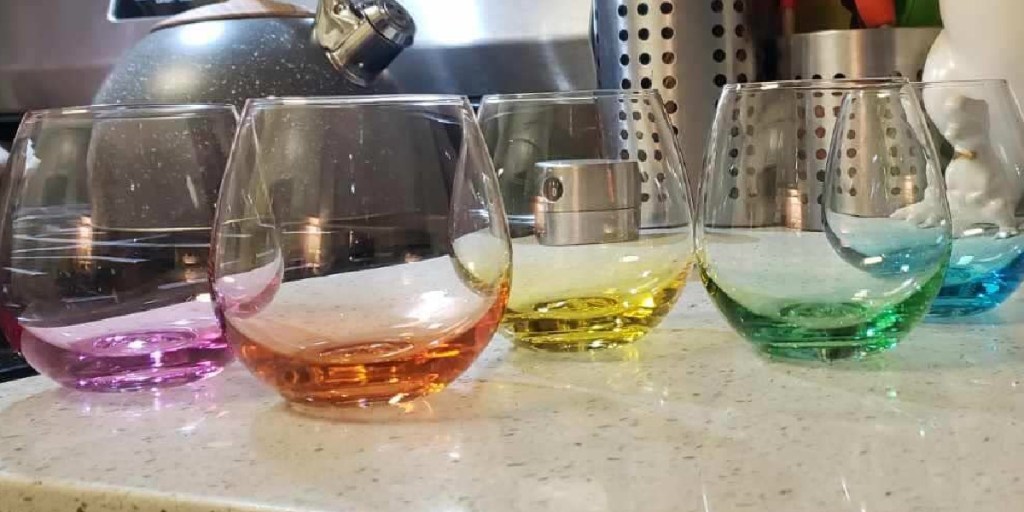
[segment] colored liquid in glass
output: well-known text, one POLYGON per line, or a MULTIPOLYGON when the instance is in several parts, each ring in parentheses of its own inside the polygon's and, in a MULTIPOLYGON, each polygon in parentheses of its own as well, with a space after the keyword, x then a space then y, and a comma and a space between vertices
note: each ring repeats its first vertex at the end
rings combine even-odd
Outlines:
POLYGON ((508 309, 503 322, 503 330, 518 343, 533 348, 557 351, 574 351, 602 348, 631 343, 643 337, 668 314, 684 287, 691 265, 688 234, 646 235, 636 242, 558 247, 538 245, 531 236, 513 240, 514 283, 508 309))
POLYGON ((361 340, 346 336, 343 328, 333 336, 320 336, 305 350, 284 352, 273 343, 287 332, 294 333, 294 326, 287 323, 278 324, 271 320, 228 320, 227 334, 236 346, 240 358, 257 377, 274 387, 288 400, 310 404, 366 404, 380 402, 397 403, 440 391, 467 369, 483 350, 493 335, 501 316, 504 301, 498 301, 481 317, 440 332, 406 332, 402 337, 361 340))
POLYGON ((941 228, 923 229, 882 219, 856 219, 856 223, 870 226, 844 231, 842 239, 819 232, 792 232, 777 228, 710 230, 705 239, 705 252, 700 255, 701 277, 713 301, 736 330, 767 353, 787 358, 825 360, 859 357, 890 348, 906 336, 926 313, 941 286, 949 252, 948 239, 941 228))
POLYGON ((222 335, 220 327, 214 324, 202 329, 177 329, 151 330, 111 334, 67 344, 57 343, 37 335, 31 330, 24 331, 22 338, 22 353, 35 369, 65 386, 88 391, 123 391, 180 385, 216 374, 232 359, 222 335))
POLYGON ((233 358, 213 309, 206 270, 209 251, 209 228, 190 228, 159 230, 115 230, 94 226, 86 215, 66 215, 67 209, 55 210, 59 215, 37 215, 16 224, 12 262, 10 312, 15 313, 21 330, 20 345, 25 358, 37 371, 68 387, 93 391, 118 391, 172 386, 214 375, 233 358))
POLYGON ((963 237, 954 240, 950 266, 944 283, 929 313, 932 317, 952 317, 978 314, 995 308, 1008 299, 1019 287, 1024 277, 1024 235, 1001 238, 988 231, 978 236, 963 237))
POLYGON ((797 359, 830 360, 859 357, 891 348, 907 335, 926 312, 941 282, 941 273, 899 302, 880 309, 873 309, 858 302, 796 302, 780 303, 773 314, 765 314, 746 307, 732 297, 705 271, 700 274, 712 300, 734 328, 771 355, 797 359))
POLYGON ((221 278, 216 285, 228 339, 241 360, 253 373, 292 402, 310 405, 365 405, 375 403, 397 403, 442 390, 469 367, 489 343, 500 321, 507 299, 507 276, 478 280, 484 269, 478 266, 473 275, 454 258, 444 256, 405 264, 308 278, 280 283, 274 264, 221 278), (496 289, 480 283, 499 283, 496 289))

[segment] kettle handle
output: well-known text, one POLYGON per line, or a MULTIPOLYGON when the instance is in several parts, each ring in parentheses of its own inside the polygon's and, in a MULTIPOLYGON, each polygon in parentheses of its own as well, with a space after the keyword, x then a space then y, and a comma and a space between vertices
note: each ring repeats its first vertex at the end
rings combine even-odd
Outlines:
POLYGON ((313 38, 322 48, 331 64, 358 85, 366 86, 381 73, 403 49, 412 44, 415 31, 415 22, 401 4, 393 0, 320 0, 315 15, 313 30, 313 38))
POLYGON ((313 28, 313 35, 315 40, 326 52, 330 53, 339 49, 350 35, 361 24, 361 18, 354 8, 349 0, 319 0, 315 16, 313 28))

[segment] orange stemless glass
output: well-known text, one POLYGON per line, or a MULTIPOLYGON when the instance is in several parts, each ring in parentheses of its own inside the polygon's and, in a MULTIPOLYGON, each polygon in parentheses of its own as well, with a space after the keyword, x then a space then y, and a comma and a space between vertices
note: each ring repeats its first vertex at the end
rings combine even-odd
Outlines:
POLYGON ((466 370, 490 342, 505 309, 510 272, 510 244, 495 173, 468 100, 457 96, 381 96, 353 98, 293 98, 252 100, 247 104, 226 173, 215 227, 213 276, 217 307, 230 342, 246 367, 292 402, 310 405, 396 403, 441 390, 466 370))

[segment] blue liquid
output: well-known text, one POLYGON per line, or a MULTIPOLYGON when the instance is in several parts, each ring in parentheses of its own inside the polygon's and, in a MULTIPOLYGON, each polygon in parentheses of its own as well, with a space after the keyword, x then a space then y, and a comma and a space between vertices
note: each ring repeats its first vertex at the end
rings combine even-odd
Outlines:
POLYGON ((986 236, 959 239, 954 242, 953 257, 942 288, 928 315, 941 318, 973 315, 994 309, 1008 299, 1019 287, 1024 279, 1024 235, 1002 239, 986 236))
MULTIPOLYGON (((941 317, 963 316, 978 314, 995 308, 1008 299, 1020 286, 1024 272, 1024 253, 1016 258, 1006 267, 977 276, 970 280, 957 282, 943 286, 930 311, 928 316, 941 317)), ((970 272, 962 268, 951 267, 947 274, 970 272)))

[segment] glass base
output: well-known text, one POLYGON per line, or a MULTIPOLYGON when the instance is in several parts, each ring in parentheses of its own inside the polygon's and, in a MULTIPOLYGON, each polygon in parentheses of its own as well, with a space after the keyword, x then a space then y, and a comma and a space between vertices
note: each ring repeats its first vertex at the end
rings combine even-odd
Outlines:
POLYGON ((702 278, 711 298, 732 326, 743 336, 757 345, 764 352, 774 357, 789 359, 830 361, 863 357, 892 348, 903 338, 924 315, 942 283, 943 273, 939 273, 904 301, 881 311, 872 311, 859 304, 850 302, 823 303, 796 303, 780 308, 778 315, 768 316, 756 313, 735 301, 713 282, 703 271, 702 278))
POLYGON ((646 335, 651 329, 641 326, 629 326, 617 328, 603 329, 598 328, 576 331, 555 331, 538 334, 534 331, 529 333, 519 332, 506 325, 502 328, 502 333, 513 340, 518 346, 542 351, 555 352, 578 352, 607 349, 632 344, 646 335))
POLYGON ((286 406, 293 411, 309 416, 322 417, 330 417, 348 409, 357 408, 385 408, 415 401, 421 398, 441 392, 447 387, 447 383, 432 385, 427 382, 415 387, 407 386, 397 389, 385 389, 380 392, 363 396, 354 395, 349 392, 340 392, 332 394, 327 392, 303 396, 286 396, 286 406))
POLYGON ((146 390, 178 386, 216 375, 234 358, 218 328, 198 332, 187 330, 156 330, 109 335, 77 342, 68 347, 60 347, 33 336, 29 331, 24 331, 21 337, 23 355, 33 368, 64 386, 82 391, 111 392, 146 390))
POLYGON ((365 407, 380 404, 398 404, 441 391, 467 369, 487 345, 497 323, 495 319, 490 328, 472 326, 463 332, 432 344, 420 341, 415 343, 382 341, 348 345, 344 348, 296 354, 284 353, 262 345, 229 326, 229 336, 237 347, 242 361, 259 378, 272 386, 290 402, 309 410, 319 407, 365 407))
POLYGON ((975 299, 961 300, 946 298, 941 300, 937 299, 928 313, 927 317, 930 319, 944 319, 964 317, 979 315, 993 310, 999 306, 1002 301, 979 300, 975 299))
POLYGON ((245 331, 237 325, 238 319, 227 319, 226 332, 240 359, 258 378, 275 388, 295 408, 308 412, 331 407, 365 407, 381 404, 398 404, 442 391, 474 362, 490 341, 497 328, 505 303, 503 297, 496 300, 484 315, 471 324, 459 323, 449 332, 428 331, 417 337, 415 332, 400 340, 386 339, 362 342, 343 338, 335 339, 324 338, 307 346, 304 350, 282 351, 271 329, 250 329, 245 331))
POLYGON ((899 339, 894 338, 890 339, 879 339, 866 344, 861 340, 840 340, 833 342, 831 346, 825 346, 821 343, 813 342, 807 346, 803 346, 798 342, 766 343, 759 343, 759 349, 768 356, 784 359, 824 361, 834 361, 848 359, 860 359, 872 354, 890 349, 898 343, 899 339))
POLYGON ((1019 288, 1024 277, 1024 256, 1015 259, 1011 265, 970 280, 957 279, 959 275, 968 271, 951 267, 947 274, 947 281, 956 279, 958 283, 943 285, 928 314, 931 318, 950 318, 976 315, 995 309, 1004 302, 1019 288))
POLYGON ((503 320, 501 331, 518 345, 533 349, 556 352, 576 352, 605 349, 631 344, 642 338, 663 320, 680 295, 685 277, 653 293, 627 297, 605 296, 567 298, 519 308, 509 307, 503 320))

